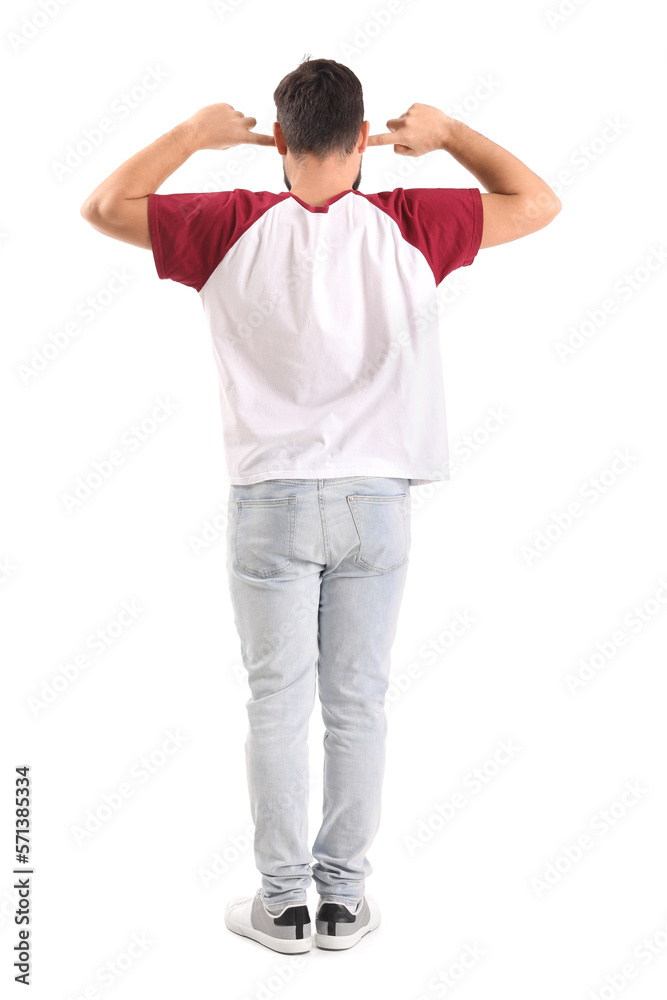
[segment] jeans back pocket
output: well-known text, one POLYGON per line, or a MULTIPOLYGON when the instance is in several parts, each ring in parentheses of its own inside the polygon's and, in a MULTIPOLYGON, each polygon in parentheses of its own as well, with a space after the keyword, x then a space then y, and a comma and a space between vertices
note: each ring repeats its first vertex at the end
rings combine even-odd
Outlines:
POLYGON ((383 573, 395 569, 408 559, 410 543, 409 520, 410 513, 408 493, 393 496, 353 495, 346 498, 353 518, 359 539, 359 547, 355 560, 360 565, 379 573, 383 573))
POLYGON ((238 567, 250 575, 263 578, 275 575, 289 568, 293 563, 296 504, 297 497, 278 498, 236 499, 236 522, 234 532, 234 554, 238 567))

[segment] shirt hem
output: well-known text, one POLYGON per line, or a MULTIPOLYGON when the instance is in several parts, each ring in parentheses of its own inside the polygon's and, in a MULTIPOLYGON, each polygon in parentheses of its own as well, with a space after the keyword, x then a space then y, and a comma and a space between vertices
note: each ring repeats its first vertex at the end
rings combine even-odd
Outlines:
POLYGON ((386 478, 400 478, 409 480, 410 485, 419 485, 441 481, 446 482, 450 480, 449 472, 426 470, 409 471, 402 469, 389 470, 355 469, 346 468, 342 469, 329 469, 284 470, 269 472, 260 472, 247 476, 236 476, 226 475, 230 485, 251 485, 258 482, 269 480, 292 479, 327 479, 351 477, 386 478))
POLYGON ((148 198, 147 211, 149 231, 153 256, 157 274, 160 279, 164 280, 169 277, 164 266, 159 230, 159 225, 158 210, 159 203, 155 193, 149 193, 148 198))
POLYGON ((470 266, 479 252, 483 233, 483 204, 479 188, 470 188, 472 200, 473 212, 473 221, 470 245, 468 251, 466 258, 461 266, 470 266))

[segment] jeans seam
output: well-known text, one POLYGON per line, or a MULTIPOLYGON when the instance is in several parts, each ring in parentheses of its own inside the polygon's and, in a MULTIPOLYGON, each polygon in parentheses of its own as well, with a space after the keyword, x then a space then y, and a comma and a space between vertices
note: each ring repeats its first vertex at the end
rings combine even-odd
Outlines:
POLYGON ((328 564, 331 559, 329 539, 328 528, 326 517, 326 513, 324 501, 323 488, 321 484, 318 484, 318 503, 320 514, 320 518, 323 538, 325 563, 328 564))

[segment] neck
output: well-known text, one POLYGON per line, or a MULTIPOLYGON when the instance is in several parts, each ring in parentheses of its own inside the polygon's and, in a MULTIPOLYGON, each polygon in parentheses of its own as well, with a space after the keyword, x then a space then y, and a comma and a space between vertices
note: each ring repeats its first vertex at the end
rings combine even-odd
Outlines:
POLYGON ((294 195, 306 203, 316 207, 321 207, 330 199, 336 195, 352 189, 352 184, 349 182, 343 182, 327 184, 307 184, 302 181, 290 187, 290 193, 294 195))
POLYGON ((321 207, 330 199, 340 193, 358 188, 361 180, 361 158, 357 164, 344 164, 341 170, 341 163, 287 163, 291 175, 289 179, 283 162, 283 179, 290 192, 307 204, 316 207, 321 207))

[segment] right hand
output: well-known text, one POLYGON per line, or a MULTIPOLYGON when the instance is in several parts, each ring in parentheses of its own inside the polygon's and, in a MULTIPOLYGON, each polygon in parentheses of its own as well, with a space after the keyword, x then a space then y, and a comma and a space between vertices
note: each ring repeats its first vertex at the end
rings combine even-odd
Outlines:
POLYGON ((382 134, 369 135, 367 146, 393 145, 395 154, 410 156, 418 156, 434 150, 443 148, 451 123, 455 121, 436 107, 420 103, 413 103, 406 112, 397 118, 388 120, 386 124, 390 131, 382 134))
POLYGON ((186 122, 194 137, 198 149, 219 150, 226 150, 240 144, 276 145, 274 136, 250 131, 257 123, 255 118, 244 115, 230 104, 223 102, 206 106, 195 113, 186 122))

